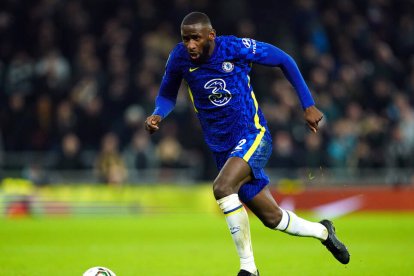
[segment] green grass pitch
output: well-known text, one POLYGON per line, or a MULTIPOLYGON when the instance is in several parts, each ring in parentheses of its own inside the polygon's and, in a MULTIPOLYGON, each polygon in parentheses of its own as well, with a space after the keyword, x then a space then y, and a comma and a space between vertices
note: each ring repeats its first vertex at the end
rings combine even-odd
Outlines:
MULTIPOLYGON (((0 219, 0 275, 15 276, 44 276, 48 275, 71 276, 81 275, 87 268, 99 265, 109 267, 119 276, 174 275, 209 275, 236 275, 238 270, 238 258, 224 219, 220 214, 206 213, 191 213, 187 214, 161 214, 120 217, 74 217, 7 219, 0 219)), ((351 254, 351 262, 345 266, 336 261, 324 247, 316 240, 308 238, 298 238, 265 228, 255 217, 251 216, 251 229, 256 261, 262 275, 414 275, 414 235, 414 213, 356 213, 334 220, 338 234, 347 245, 351 254)), ((310 218, 305 212, 304 217, 310 218)))

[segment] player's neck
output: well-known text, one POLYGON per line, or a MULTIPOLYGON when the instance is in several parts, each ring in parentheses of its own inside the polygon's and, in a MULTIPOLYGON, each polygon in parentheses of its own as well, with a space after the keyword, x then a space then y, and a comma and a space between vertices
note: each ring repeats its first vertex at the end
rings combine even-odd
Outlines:
POLYGON ((213 40, 210 45, 209 54, 208 52, 208 57, 211 58, 214 52, 216 45, 215 40, 213 40))

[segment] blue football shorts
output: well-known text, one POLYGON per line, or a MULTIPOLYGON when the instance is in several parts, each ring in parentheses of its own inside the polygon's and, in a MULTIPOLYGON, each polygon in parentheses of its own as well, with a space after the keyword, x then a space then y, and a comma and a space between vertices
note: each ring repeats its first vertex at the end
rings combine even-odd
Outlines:
POLYGON ((230 150, 225 152, 213 152, 218 170, 221 170, 227 160, 232 157, 239 157, 245 160, 251 168, 253 176, 252 180, 242 185, 238 193, 240 200, 247 202, 253 199, 269 182, 269 177, 265 174, 264 168, 272 152, 272 141, 271 136, 268 130, 263 133, 252 133, 242 136, 236 146, 230 150))

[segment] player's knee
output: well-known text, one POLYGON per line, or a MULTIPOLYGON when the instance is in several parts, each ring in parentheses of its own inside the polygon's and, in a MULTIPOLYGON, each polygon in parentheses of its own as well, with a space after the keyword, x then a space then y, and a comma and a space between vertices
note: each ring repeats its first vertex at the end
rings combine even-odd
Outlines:
POLYGON ((282 218, 283 213, 282 212, 280 208, 276 209, 272 212, 265 216, 262 220, 263 224, 267 227, 271 229, 275 229, 279 224, 282 218))
POLYGON ((217 200, 227 196, 233 193, 234 193, 230 185, 227 185, 225 181, 223 181, 216 179, 213 185, 213 191, 214 195, 217 200))

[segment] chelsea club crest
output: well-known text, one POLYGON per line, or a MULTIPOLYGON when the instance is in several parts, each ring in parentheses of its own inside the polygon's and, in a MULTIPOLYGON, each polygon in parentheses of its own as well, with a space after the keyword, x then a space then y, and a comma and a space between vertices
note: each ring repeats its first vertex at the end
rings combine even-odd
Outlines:
POLYGON ((234 67, 234 64, 230 62, 226 62, 228 61, 222 63, 222 68, 225 72, 229 72, 233 71, 234 67))

